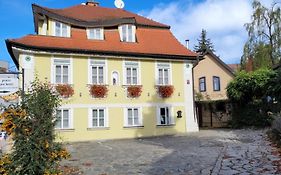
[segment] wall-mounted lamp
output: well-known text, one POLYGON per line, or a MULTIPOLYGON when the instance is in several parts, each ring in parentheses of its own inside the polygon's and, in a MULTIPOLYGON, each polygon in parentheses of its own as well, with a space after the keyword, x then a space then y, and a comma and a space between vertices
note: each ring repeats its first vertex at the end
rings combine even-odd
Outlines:
POLYGON ((180 111, 177 111, 177 118, 182 118, 182 111, 178 110, 180 111))

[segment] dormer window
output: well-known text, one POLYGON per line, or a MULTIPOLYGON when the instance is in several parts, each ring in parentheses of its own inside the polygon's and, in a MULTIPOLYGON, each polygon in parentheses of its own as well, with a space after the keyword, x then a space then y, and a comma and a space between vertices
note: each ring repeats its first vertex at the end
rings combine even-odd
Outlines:
POLYGON ((123 42, 136 42, 136 38, 135 36, 136 30, 136 26, 127 24, 125 25, 123 25, 119 26, 120 40, 123 42))
POLYGON ((100 40, 104 40, 104 32, 103 28, 91 28, 87 29, 87 35, 88 39, 100 40))
POLYGON ((70 37, 70 26, 67 25, 63 23, 59 22, 54 22, 54 36, 63 37, 70 37))

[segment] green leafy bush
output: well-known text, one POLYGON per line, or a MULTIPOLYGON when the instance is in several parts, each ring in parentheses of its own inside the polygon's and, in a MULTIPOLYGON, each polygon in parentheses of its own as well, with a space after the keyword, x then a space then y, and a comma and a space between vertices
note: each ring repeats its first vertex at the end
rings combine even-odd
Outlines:
POLYGON ((42 83, 36 80, 32 85, 28 92, 22 96, 20 104, 6 108, 0 117, 4 120, 2 127, 13 140, 13 145, 12 152, 3 156, 0 161, 0 174, 19 175, 23 175, 27 174, 30 175, 57 174, 61 172, 58 170, 59 161, 69 156, 68 152, 63 148, 61 143, 55 142, 55 137, 54 128, 55 124, 54 111, 60 104, 61 100, 56 94, 53 87, 46 83, 42 83))

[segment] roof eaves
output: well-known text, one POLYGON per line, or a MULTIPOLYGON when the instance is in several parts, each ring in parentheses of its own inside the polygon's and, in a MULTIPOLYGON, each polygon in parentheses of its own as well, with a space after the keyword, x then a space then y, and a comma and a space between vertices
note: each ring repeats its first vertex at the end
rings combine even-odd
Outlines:
POLYGON ((125 56, 144 57, 156 58, 161 59, 159 58, 166 59, 170 59, 189 60, 196 61, 197 56, 179 55, 160 54, 146 53, 137 53, 129 52, 109 51, 94 50, 76 49, 63 48, 51 47, 41 47, 29 45, 27 45, 15 42, 10 40, 6 40, 6 44, 7 42, 9 45, 9 49, 11 49, 11 53, 9 52, 12 57, 14 57, 13 60, 15 59, 16 60, 12 53, 12 48, 13 46, 16 47, 23 49, 29 49, 35 51, 55 52, 62 53, 84 54, 92 54, 111 55, 125 56))
POLYGON ((12 46, 12 42, 11 41, 7 39, 6 41, 5 39, 6 46, 8 50, 8 52, 10 55, 13 61, 17 68, 19 68, 19 63, 15 56, 13 52, 12 46))

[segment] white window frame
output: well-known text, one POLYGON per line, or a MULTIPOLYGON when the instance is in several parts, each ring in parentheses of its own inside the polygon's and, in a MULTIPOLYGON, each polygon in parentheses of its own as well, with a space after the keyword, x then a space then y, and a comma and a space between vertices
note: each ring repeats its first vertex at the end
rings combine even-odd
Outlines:
POLYGON ((55 118, 56 118, 57 112, 57 110, 61 110, 62 111, 61 115, 62 113, 61 120, 61 127, 58 128, 58 126, 57 128, 55 124, 55 129, 60 130, 69 129, 73 129, 73 110, 70 108, 60 108, 56 110, 55 114, 55 118), (68 127, 64 128, 63 125, 63 110, 67 110, 69 111, 68 122, 68 127))
POLYGON ((70 33, 71 29, 70 26, 64 23, 56 21, 53 21, 53 36, 60 37, 70 37, 71 33, 70 35, 71 31, 70 33), (56 35, 56 23, 60 24, 60 34, 58 35, 56 35), (65 25, 67 30, 66 33, 67 31, 66 35, 63 35, 63 28, 62 30, 63 25, 65 25))
MULTIPOLYGON (((93 107, 91 108, 89 108, 88 111, 88 128, 106 128, 110 125, 108 125, 109 121, 108 116, 108 108, 102 107, 97 107, 99 108, 93 107), (93 126, 93 110, 104 110, 104 126, 93 126)), ((99 123, 99 119, 98 117, 98 121, 99 123)), ((99 111, 98 114, 99 116, 99 111)))
POLYGON ((125 85, 141 85, 141 71, 140 73, 141 68, 140 61, 128 61, 124 60, 123 63, 123 84, 125 85), (136 68, 137 70, 137 82, 136 84, 132 83, 133 81, 133 72, 131 71, 131 83, 129 84, 127 82, 127 68, 132 68, 130 69, 136 68))
POLYGON ((87 37, 88 39, 97 40, 104 40, 104 29, 102 28, 87 28, 87 37), (100 36, 97 35, 97 30, 100 30, 100 36), (93 37, 91 37, 91 30, 93 33, 93 37))
MULTIPOLYGON (((124 127, 142 127, 143 125, 142 109, 141 107, 127 107, 125 108, 124 109, 124 127), (128 124, 128 110, 131 109, 134 111, 134 109, 137 109, 138 111, 138 119, 139 121, 138 120, 139 124, 138 125, 133 122, 133 124, 131 125, 128 124)), ((133 113, 134 115, 134 112, 133 113)))
POLYGON ((108 84, 108 71, 107 60, 105 59, 101 59, 89 58, 88 61, 88 84, 92 84, 103 85, 108 84), (97 72, 97 83, 93 83, 92 78, 92 67, 95 67, 93 66, 99 67, 103 67, 103 82, 101 83, 99 83, 99 78, 98 73, 100 72, 97 72))
MULTIPOLYGON (((53 57, 52 55, 51 62, 51 83, 54 84, 73 84, 73 71, 72 73, 73 67, 73 59, 71 58, 61 58, 53 57), (65 65, 68 66, 68 81, 67 83, 56 83, 56 67, 57 65, 61 65, 61 66, 65 65), (61 63, 58 62, 62 61, 61 62, 61 63)), ((64 80, 60 81, 62 82, 64 80)))
POLYGON ((136 26, 131 24, 123 24, 125 25, 120 25, 118 28, 120 37, 120 41, 125 42, 136 42, 136 26), (132 28, 132 40, 129 40, 129 26, 133 27, 132 28), (123 33, 125 33, 125 39, 123 39, 123 33), (125 27, 125 31, 123 31, 123 27, 125 27))
POLYGON ((157 109, 157 125, 160 126, 165 126, 174 125, 175 123, 174 116, 171 114, 174 114, 174 108, 171 106, 166 106, 162 105, 164 106, 158 106, 157 109), (169 123, 163 124, 161 124, 161 115, 160 110, 161 108, 165 108, 165 113, 167 108, 168 108, 168 113, 169 111, 168 115, 169 119, 168 118, 169 123))
POLYGON ((155 65, 155 84, 158 85, 172 85, 172 66, 171 62, 157 62, 156 60, 155 65), (167 69, 168 71, 168 83, 165 83, 164 70, 167 69), (162 69, 163 79, 161 83, 159 79, 160 78, 159 74, 159 70, 162 69))

